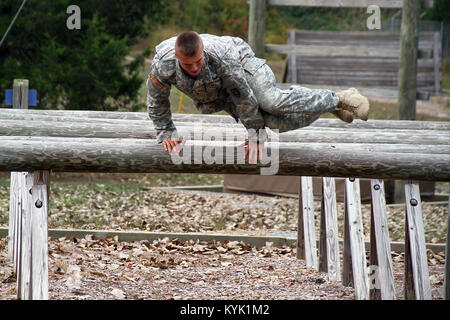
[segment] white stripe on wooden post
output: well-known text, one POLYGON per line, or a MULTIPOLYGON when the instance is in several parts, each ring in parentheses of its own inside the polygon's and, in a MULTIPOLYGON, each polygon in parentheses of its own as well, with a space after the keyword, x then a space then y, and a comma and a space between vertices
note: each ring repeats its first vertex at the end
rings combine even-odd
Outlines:
POLYGON ((48 225, 47 221, 48 213, 48 200, 47 185, 43 184, 37 184, 32 187, 32 227, 31 231, 32 237, 32 268, 31 272, 32 286, 32 290, 30 299, 35 300, 48 300, 48 225))
POLYGON ((386 207, 384 184, 384 180, 371 179, 371 193, 372 197, 371 206, 371 237, 370 268, 373 273, 370 278, 371 299, 375 299, 392 300, 396 299, 394 283, 392 259, 386 207))
MULTIPOLYGON (((17 261, 20 257, 18 251, 20 248, 19 243, 21 226, 19 222, 21 218, 19 215, 21 214, 21 184, 25 173, 19 172, 11 172, 10 204, 9 225, 8 253, 8 257, 13 260, 14 268, 15 272, 17 272, 17 261)), ((28 109, 28 80, 24 79, 14 79, 13 86, 13 109, 28 109)))
POLYGON ((414 182, 407 182, 405 186, 406 214, 405 233, 405 299, 431 300, 431 288, 427 260, 424 231, 421 207, 420 191, 418 183, 414 182))
POLYGON ((297 259, 305 259, 305 263, 307 267, 311 267, 317 270, 318 268, 318 260, 317 255, 314 215, 314 205, 313 190, 312 177, 304 177, 300 177, 299 194, 298 230, 297 233, 297 259))
POLYGON ((444 288, 444 299, 446 300, 450 300, 450 195, 449 198, 448 203, 447 228, 446 243, 445 264, 445 269, 444 288))
POLYGON ((34 173, 30 172, 25 175, 24 183, 22 186, 22 207, 21 224, 22 228, 21 245, 21 255, 20 264, 18 268, 17 285, 17 289, 18 299, 25 300, 31 300, 31 271, 33 267, 31 259, 32 259, 32 252, 31 248, 32 244, 32 198, 31 191, 34 181, 34 173))
POLYGON ((322 177, 322 193, 321 216, 320 228, 321 226, 319 249, 320 253, 319 264, 319 271, 327 272, 330 281, 341 281, 338 235, 337 220, 336 194, 335 192, 335 179, 328 177, 322 177))
POLYGON ((367 300, 369 297, 368 272, 365 250, 364 237, 364 233, 362 220, 359 179, 351 178, 352 179, 347 178, 345 181, 345 204, 348 217, 346 220, 348 224, 348 231, 350 246, 352 265, 352 272, 355 291, 356 299, 361 300, 367 300))

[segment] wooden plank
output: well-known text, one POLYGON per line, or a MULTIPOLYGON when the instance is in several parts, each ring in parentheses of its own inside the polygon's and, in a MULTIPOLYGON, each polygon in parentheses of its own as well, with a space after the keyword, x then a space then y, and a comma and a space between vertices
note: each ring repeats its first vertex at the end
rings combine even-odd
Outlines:
POLYGON ((431 288, 427 260, 424 231, 421 207, 419 184, 414 182, 407 182, 405 186, 406 216, 406 221, 405 226, 406 230, 405 239, 407 243, 405 246, 405 299, 427 300, 431 300, 431 288))
MULTIPOLYGON (((344 207, 344 225, 343 248, 343 261, 342 282, 343 286, 349 286, 354 287, 353 281, 354 281, 353 275, 352 258, 350 241, 349 222, 349 218, 347 205, 345 203, 344 207)), ((346 202, 345 197, 344 200, 346 202)))
POLYGON ((359 179, 351 178, 352 179, 347 178, 345 181, 345 201, 348 217, 348 229, 352 261, 352 271, 356 300, 367 300, 369 297, 369 289, 367 263, 365 254, 364 233, 362 222, 362 218, 360 192, 359 179))
POLYGON ((305 259, 306 266, 318 270, 318 264, 315 229, 314 216, 314 203, 313 192, 312 177, 304 177, 300 177, 299 194, 299 206, 298 227, 297 258, 301 259, 305 259))
POLYGON ((341 281, 338 234, 337 221, 337 208, 336 203, 335 182, 334 178, 324 177, 322 180, 322 187, 321 232, 319 249, 320 253, 319 264, 319 271, 327 272, 330 281, 341 281))
POLYGON ((17 191, 19 191, 19 180, 22 175, 22 172, 12 172, 10 180, 10 196, 9 217, 8 240, 8 257, 11 261, 15 261, 16 244, 15 246, 16 240, 16 218, 17 212, 20 208, 20 204, 21 200, 20 201, 21 194, 17 191))
POLYGON ((391 246, 389 234, 384 186, 384 180, 375 179, 371 179, 371 193, 372 197, 371 206, 371 249, 371 265, 375 273, 372 278, 376 281, 371 285, 371 298, 374 298, 386 300, 392 300, 396 299, 394 284, 393 269, 391 254, 391 246))
MULTIPOLYGON (((353 8, 366 8, 371 5, 375 5, 381 8, 402 8, 403 4, 401 0, 267 0, 267 5, 280 6, 294 6, 317 7, 330 7, 353 8)), ((434 4, 434 0, 422 0, 422 8, 433 8, 434 4)))
POLYGON ((450 300, 450 195, 449 198, 448 203, 447 224, 446 244, 445 253, 445 266, 444 285, 444 299, 446 300, 450 300))
POLYGON ((33 205, 32 216, 32 263, 33 267, 32 272, 32 294, 31 299, 36 300, 48 300, 48 226, 47 222, 48 212, 48 202, 47 185, 43 184, 35 184, 32 189, 33 196, 32 201, 33 205))
MULTIPOLYGON (((341 46, 321 45, 305 45, 289 44, 285 45, 279 44, 265 44, 264 47, 266 52, 273 53, 292 54, 296 54, 314 56, 339 57, 339 56, 354 57, 372 57, 395 58, 400 57, 400 49, 378 47, 372 46, 363 47, 360 45, 351 46, 347 45, 348 46, 339 45, 341 46)), ((432 57, 432 49, 420 49, 419 56, 423 58, 428 58, 432 57)))
POLYGON ((19 276, 17 277, 18 289, 18 299, 25 300, 31 300, 32 278, 31 274, 33 269, 32 258, 32 196, 31 194, 34 181, 34 174, 31 172, 25 175, 25 182, 22 188, 22 215, 21 223, 22 227, 21 248, 21 256, 19 270, 19 276))
MULTIPOLYGON (((355 46, 359 45, 364 46, 375 46, 383 48, 400 48, 400 42, 401 32, 395 32, 351 31, 339 32, 341 31, 316 31, 295 29, 296 39, 295 44, 308 45, 346 46, 348 45, 355 46)), ((424 49, 433 49, 433 43, 434 31, 421 31, 419 35, 419 48, 424 49)))

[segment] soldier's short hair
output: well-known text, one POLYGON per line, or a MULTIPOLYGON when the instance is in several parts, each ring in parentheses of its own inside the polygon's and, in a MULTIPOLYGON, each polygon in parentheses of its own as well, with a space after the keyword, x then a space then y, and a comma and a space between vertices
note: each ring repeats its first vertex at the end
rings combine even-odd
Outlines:
POLYGON ((175 45, 175 50, 180 52, 184 55, 190 57, 195 55, 195 54, 202 45, 202 41, 200 37, 196 32, 192 31, 188 31, 182 33, 177 37, 175 45))

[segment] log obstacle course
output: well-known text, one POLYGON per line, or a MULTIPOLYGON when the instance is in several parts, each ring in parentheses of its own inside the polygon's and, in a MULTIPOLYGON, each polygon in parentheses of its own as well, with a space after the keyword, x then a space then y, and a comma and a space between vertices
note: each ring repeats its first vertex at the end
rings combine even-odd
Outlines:
MULTIPOLYGON (((351 125, 336 119, 319 119, 309 127, 279 134, 270 132, 266 148, 273 152, 277 149, 279 157, 276 161, 279 175, 298 175, 301 180, 299 194, 297 257, 305 260, 307 266, 327 273, 330 280, 354 286, 356 299, 395 299, 390 244, 382 178, 407 180, 405 190, 407 227, 405 231, 407 250, 405 265, 405 296, 409 299, 431 299, 431 295, 421 211, 420 194, 416 180, 450 181, 450 123, 443 122, 355 120, 351 125), (359 191, 359 178, 372 178, 372 222, 369 266, 366 260, 359 191), (340 262, 334 177, 346 177, 345 225, 342 268, 340 262), (313 207, 312 176, 323 177, 319 247, 316 246, 315 225, 313 207)), ((194 149, 190 163, 175 164, 162 146, 156 143, 154 127, 146 112, 112 112, 0 109, 0 171, 12 171, 9 230, 9 255, 13 261, 17 275, 17 291, 19 299, 48 299, 47 222, 50 171, 107 172, 141 172, 220 173, 259 174, 260 169, 266 165, 245 163, 240 159, 239 146, 245 137, 246 129, 229 116, 173 114, 174 122, 180 134, 190 138, 186 142, 201 151, 197 155, 194 149), (222 163, 205 163, 202 157, 212 146, 223 151, 216 160, 222 158, 222 163), (222 138, 216 141, 206 140, 209 131, 222 138), (232 141, 224 141, 230 131, 239 137, 232 141), (232 152, 231 163, 226 161, 228 152, 232 152)))

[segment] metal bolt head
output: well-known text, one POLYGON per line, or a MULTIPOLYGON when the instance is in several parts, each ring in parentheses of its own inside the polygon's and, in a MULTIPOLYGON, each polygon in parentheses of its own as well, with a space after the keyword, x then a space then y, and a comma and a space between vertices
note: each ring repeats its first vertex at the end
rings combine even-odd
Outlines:
POLYGON ((412 198, 410 201, 410 204, 413 206, 417 206, 418 205, 418 201, 416 199, 412 198))
POLYGON ((380 188, 381 188, 379 184, 375 184, 374 186, 374 190, 380 190, 380 188))
POLYGON ((38 199, 35 203, 35 205, 37 208, 41 208, 43 205, 42 201, 38 199))

